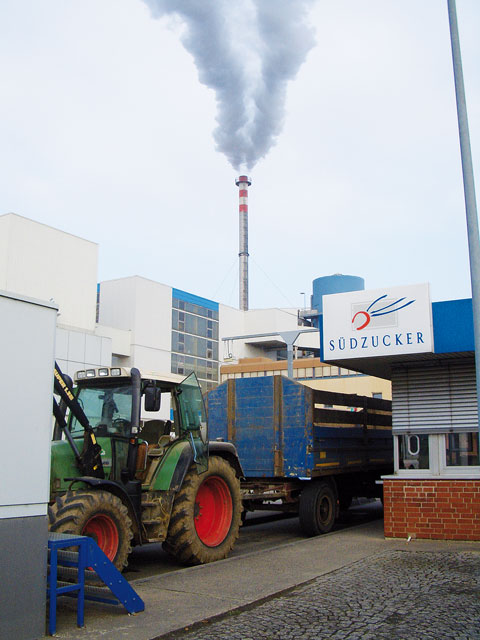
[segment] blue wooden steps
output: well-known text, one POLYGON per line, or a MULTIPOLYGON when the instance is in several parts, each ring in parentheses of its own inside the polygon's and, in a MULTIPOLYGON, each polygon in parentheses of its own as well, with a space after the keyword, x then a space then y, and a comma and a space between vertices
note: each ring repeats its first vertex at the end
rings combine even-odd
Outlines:
POLYGON ((66 595, 77 598, 77 626, 84 627, 84 599, 115 605, 121 605, 131 614, 143 611, 145 607, 144 602, 98 546, 92 538, 67 534, 49 533, 48 543, 49 559, 49 572, 47 584, 47 596, 49 600, 49 634, 54 636, 56 629, 56 609, 58 596, 66 595), (77 550, 70 550, 73 546, 77 550))

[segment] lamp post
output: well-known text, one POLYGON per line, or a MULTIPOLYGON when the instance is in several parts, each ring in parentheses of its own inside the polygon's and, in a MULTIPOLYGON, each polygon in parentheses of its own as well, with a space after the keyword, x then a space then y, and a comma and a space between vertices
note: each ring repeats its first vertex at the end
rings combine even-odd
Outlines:
POLYGON ((459 132, 466 212, 468 244, 469 252, 472 296, 476 373, 477 407, 479 422, 479 445, 480 443, 480 306, 480 246, 476 199, 466 103, 461 56, 455 0, 448 0, 448 8, 451 42, 459 132))

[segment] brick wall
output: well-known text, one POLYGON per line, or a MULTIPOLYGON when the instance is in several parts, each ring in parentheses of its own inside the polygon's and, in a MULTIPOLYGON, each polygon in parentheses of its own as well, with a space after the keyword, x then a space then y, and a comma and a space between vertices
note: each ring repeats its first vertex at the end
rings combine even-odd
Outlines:
POLYGON ((409 538, 465 540, 480 540, 480 480, 438 479, 434 480, 408 479, 384 479, 384 530, 386 538, 409 538))

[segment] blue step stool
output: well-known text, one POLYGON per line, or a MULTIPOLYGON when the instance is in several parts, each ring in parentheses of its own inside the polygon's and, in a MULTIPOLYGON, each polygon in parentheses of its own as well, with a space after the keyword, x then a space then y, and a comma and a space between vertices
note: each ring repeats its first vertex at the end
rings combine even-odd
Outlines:
POLYGON ((47 584, 47 596, 49 600, 49 634, 54 635, 56 631, 56 620, 57 598, 62 595, 77 597, 77 626, 84 627, 84 603, 85 599, 116 605, 121 605, 131 614, 142 612, 145 608, 144 603, 128 582, 107 557, 92 538, 69 534, 49 533, 48 541, 49 561, 49 572, 47 584), (103 586, 92 586, 85 583, 85 575, 98 576, 98 581, 103 586), (68 551, 73 547, 77 547, 77 551, 68 551))

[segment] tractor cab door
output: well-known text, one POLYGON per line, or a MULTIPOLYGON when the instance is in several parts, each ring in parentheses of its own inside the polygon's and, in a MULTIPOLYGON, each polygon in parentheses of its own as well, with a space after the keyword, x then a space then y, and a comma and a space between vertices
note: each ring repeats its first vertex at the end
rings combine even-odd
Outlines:
POLYGON ((182 435, 186 435, 190 440, 193 451, 198 473, 202 473, 208 469, 208 439, 206 414, 204 402, 200 386, 196 377, 195 373, 191 373, 179 386, 177 390, 176 399, 178 411, 180 415, 180 428, 182 435))

